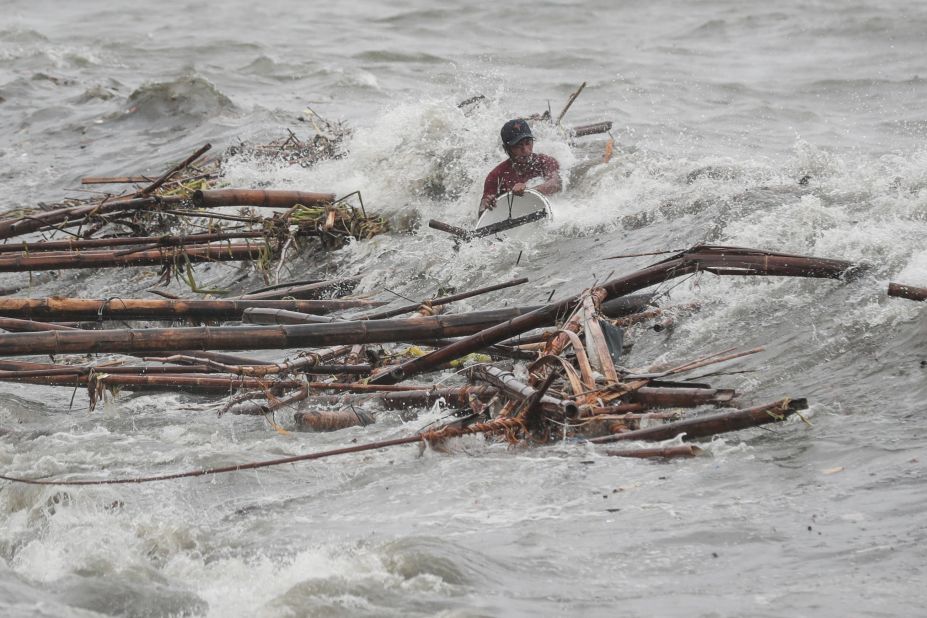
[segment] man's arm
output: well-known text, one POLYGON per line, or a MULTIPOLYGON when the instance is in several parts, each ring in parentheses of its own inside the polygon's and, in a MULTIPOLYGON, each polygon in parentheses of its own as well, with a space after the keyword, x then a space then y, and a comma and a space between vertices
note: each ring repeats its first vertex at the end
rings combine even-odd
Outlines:
POLYGON ((494 208, 496 204, 495 197, 491 196, 485 196, 485 194, 480 203, 478 212, 478 216, 482 215, 485 210, 490 210, 494 208))
POLYGON ((541 155, 543 163, 543 173, 544 181, 540 184, 532 188, 545 195, 552 195, 562 190, 562 181, 559 172, 559 163, 552 157, 545 155, 541 155))
POLYGON ((562 181, 558 171, 556 169, 551 176, 545 178, 545 181, 533 188, 535 190, 545 195, 551 195, 560 192, 562 189, 562 181))
POLYGON ((487 176, 484 183, 483 195, 479 206, 478 217, 486 210, 490 210, 494 208, 496 204, 496 197, 499 192, 499 168, 497 165, 487 176))

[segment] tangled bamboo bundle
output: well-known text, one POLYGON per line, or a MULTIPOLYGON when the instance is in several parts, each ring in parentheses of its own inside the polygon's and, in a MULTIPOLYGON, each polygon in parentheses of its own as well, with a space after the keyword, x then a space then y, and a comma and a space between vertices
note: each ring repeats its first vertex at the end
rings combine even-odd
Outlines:
POLYGON ((389 230, 388 222, 382 216, 368 216, 362 211, 343 205, 321 206, 310 206, 299 204, 288 213, 288 220, 299 227, 300 233, 317 235, 346 236, 361 240, 385 233, 389 230))

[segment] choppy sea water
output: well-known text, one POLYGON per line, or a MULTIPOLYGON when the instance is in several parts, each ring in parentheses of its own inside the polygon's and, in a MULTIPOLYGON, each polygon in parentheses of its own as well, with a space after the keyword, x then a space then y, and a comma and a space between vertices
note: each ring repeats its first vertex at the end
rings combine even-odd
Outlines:
MULTIPOLYGON (((658 259, 605 260, 612 255, 685 248, 703 241, 867 262, 867 273, 855 281, 699 277, 673 283, 666 303, 701 305, 667 332, 636 332, 628 366, 687 359, 726 348, 766 347, 708 380, 738 390, 745 405, 787 396, 809 398, 807 421, 725 435, 706 444, 704 458, 664 463, 616 459, 577 443, 525 450, 468 437, 441 453, 406 447, 253 472, 137 486, 71 489, 0 485, 0 610, 9 616, 298 616, 302 615, 917 616, 924 605, 924 452, 927 318, 924 304, 886 297, 889 280, 927 288, 927 9, 917 2, 483 3, 449 6, 417 1, 314 6, 275 0, 259 3, 5 2, 0 35, 0 208, 15 208, 81 194, 82 175, 157 174, 207 141, 219 147, 312 132, 304 108, 352 127, 346 156, 308 169, 271 166, 242 157, 229 161, 224 174, 231 185, 363 193, 365 207, 391 217, 395 232, 316 258, 287 263, 284 277, 363 274, 359 292, 425 298, 441 287, 472 288, 523 275, 529 285, 459 304, 458 311, 560 298, 658 259), (575 139, 538 124, 536 149, 560 159, 567 189, 554 200, 555 220, 528 238, 506 243, 479 241, 454 252, 446 236, 415 222, 434 218, 465 226, 473 219, 483 176, 503 157, 496 131, 510 117, 560 109, 583 80, 589 84, 564 118, 568 126, 613 120, 616 156, 602 164, 606 136, 575 139), (457 103, 481 93, 485 104, 461 110, 457 103)), ((27 476, 122 477, 277 457, 408 435, 444 412, 424 409, 413 423, 386 415, 375 426, 327 434, 279 434, 261 418, 216 416, 207 399, 178 394, 121 395, 90 412, 85 394, 52 387, 0 383, 0 468, 27 476)), ((151 268, 35 276, 30 295, 143 296, 157 276, 151 268)), ((197 268, 203 286, 260 277, 232 265, 197 268)), ((0 288, 22 285, 25 275, 2 274, 0 288)))

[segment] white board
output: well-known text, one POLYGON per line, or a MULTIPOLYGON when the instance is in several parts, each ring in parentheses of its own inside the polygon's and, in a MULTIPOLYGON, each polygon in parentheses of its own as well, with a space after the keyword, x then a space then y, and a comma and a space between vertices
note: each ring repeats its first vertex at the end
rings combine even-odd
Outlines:
MULTIPOLYGON (((552 214, 549 202, 544 195, 534 190, 527 189, 522 196, 517 196, 511 193, 502 194, 496 198, 496 206, 491 210, 485 210, 478 220, 475 230, 489 225, 526 216, 541 210, 546 211, 546 218, 551 218, 552 214)), ((540 219, 531 223, 545 220, 540 219)))

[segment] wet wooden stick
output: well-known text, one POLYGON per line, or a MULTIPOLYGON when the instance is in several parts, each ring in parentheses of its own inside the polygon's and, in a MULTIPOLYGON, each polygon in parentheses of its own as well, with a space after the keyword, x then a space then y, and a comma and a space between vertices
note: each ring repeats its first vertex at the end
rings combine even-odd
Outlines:
POLYGON ((565 106, 559 115, 556 121, 555 125, 560 125, 562 120, 562 119, 575 101, 586 86, 586 82, 584 81, 575 92, 571 94, 565 106))

